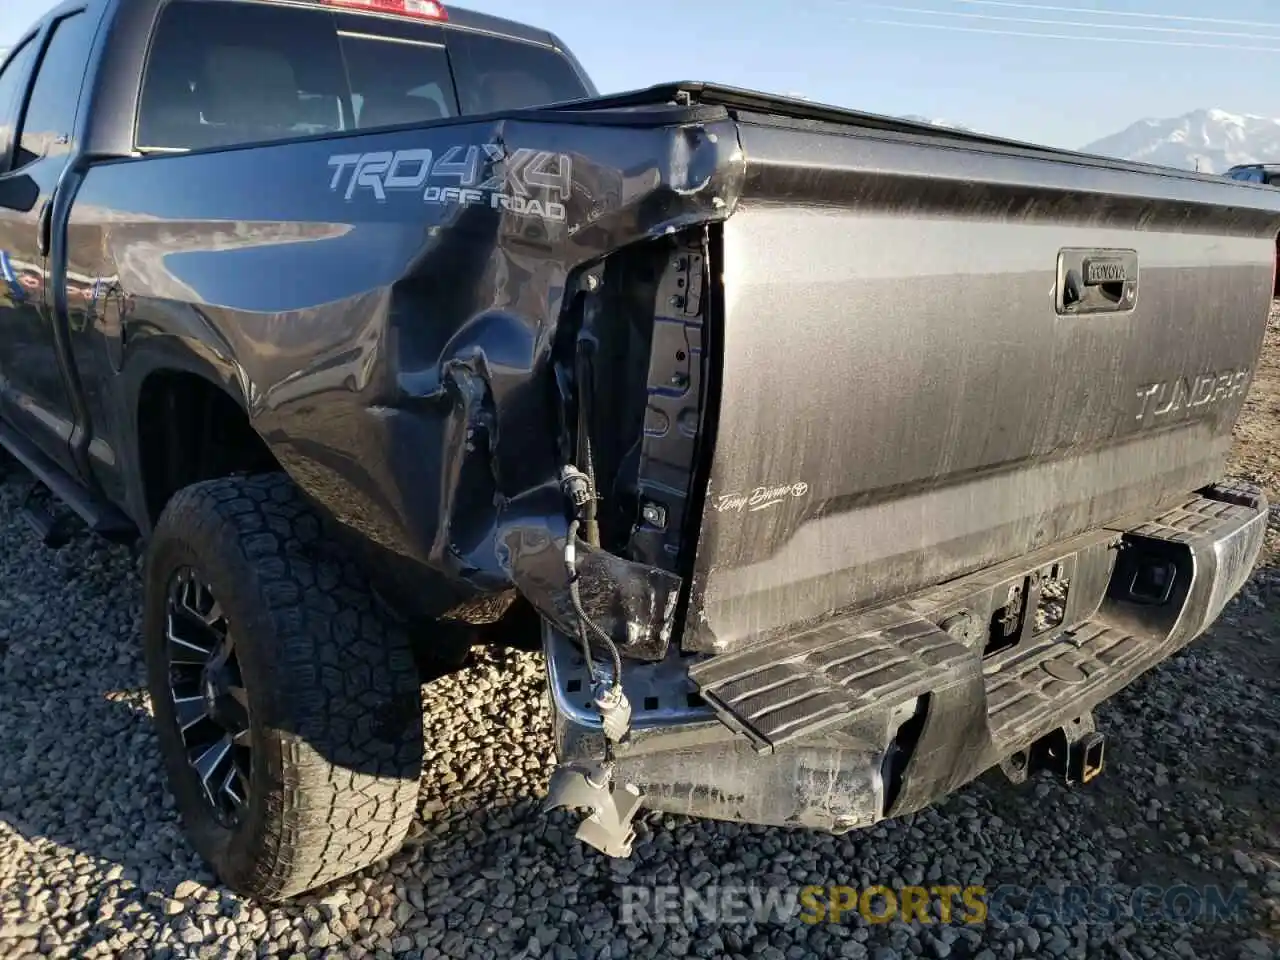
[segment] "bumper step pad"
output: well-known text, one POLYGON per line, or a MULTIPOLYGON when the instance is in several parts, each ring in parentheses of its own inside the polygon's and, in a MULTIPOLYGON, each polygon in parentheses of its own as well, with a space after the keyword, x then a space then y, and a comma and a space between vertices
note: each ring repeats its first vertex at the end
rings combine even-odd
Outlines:
MULTIPOLYGON (((1111 567, 1106 591, 1089 604, 1088 618, 983 658, 985 629, 946 632, 937 625, 961 606, 986 613, 991 605, 993 571, 979 573, 886 608, 834 619, 790 636, 755 644, 699 662, 689 675, 722 721, 766 751, 834 729, 855 729, 869 721, 882 728, 893 714, 926 694, 943 703, 983 701, 986 731, 975 744, 974 731, 955 732, 957 748, 981 754, 980 762, 990 765, 1088 710, 1199 634, 1238 590, 1252 569, 1266 529, 1267 503, 1261 493, 1251 487, 1213 487, 1154 518, 1104 532, 1111 567), (1158 603, 1135 602, 1128 591, 1135 557, 1169 557, 1178 588, 1158 603)), ((1055 554, 1051 548, 1021 562, 1029 569, 1055 554)), ((1081 548, 1064 543, 1056 552, 1073 560, 1081 548)), ((1004 565, 995 572, 1005 575, 1015 566, 1004 565)))
POLYGON ((829 622, 816 630, 697 664, 690 675, 724 722, 750 737, 761 748, 775 747, 830 727, 852 723, 868 712, 907 701, 954 681, 975 665, 971 650, 935 625, 896 608, 883 614, 903 618, 902 622, 877 630, 858 630, 851 621, 829 622))

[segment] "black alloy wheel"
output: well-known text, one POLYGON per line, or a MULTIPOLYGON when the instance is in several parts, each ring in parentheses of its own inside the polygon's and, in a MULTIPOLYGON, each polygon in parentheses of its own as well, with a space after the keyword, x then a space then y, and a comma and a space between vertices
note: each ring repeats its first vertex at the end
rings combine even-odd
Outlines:
POLYGON ((238 659, 234 634, 212 590, 192 568, 185 567, 175 572, 169 584, 166 614, 166 633, 169 668, 169 684, 175 719, 188 758, 216 820, 227 828, 236 826, 249 799, 252 740, 248 699, 238 659))

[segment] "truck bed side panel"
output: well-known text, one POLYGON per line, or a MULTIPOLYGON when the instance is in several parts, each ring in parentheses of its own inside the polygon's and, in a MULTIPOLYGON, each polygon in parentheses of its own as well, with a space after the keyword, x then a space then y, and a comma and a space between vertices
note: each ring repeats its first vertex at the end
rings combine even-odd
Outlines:
MULTIPOLYGON (((575 271, 609 251, 721 217, 741 178, 732 123, 722 113, 708 124, 658 110, 658 116, 560 122, 554 111, 517 120, 502 118, 103 163, 90 168, 76 196, 67 228, 71 347, 99 433, 90 448, 94 471, 114 497, 132 492, 131 513, 145 530, 154 505, 137 501, 138 483, 120 472, 139 461, 139 400, 155 377, 189 372, 222 387, 245 407, 253 426, 305 491, 392 567, 412 571, 414 608, 435 616, 475 597, 510 591, 516 559, 506 547, 508 537, 546 546, 566 525, 557 474, 561 465, 551 352, 575 271)), ((559 554, 544 549, 557 585, 564 579, 559 554)))

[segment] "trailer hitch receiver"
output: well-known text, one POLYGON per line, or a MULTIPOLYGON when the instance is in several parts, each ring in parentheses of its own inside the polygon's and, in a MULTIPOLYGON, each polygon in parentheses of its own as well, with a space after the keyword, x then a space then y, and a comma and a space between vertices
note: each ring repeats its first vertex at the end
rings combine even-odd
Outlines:
POLYGON ((1068 774, 1068 782, 1087 783, 1103 772, 1104 764, 1105 738, 1100 732, 1090 732, 1073 744, 1069 755, 1070 767, 1068 774))
POLYGON ((1039 771, 1045 770, 1069 785, 1084 785, 1102 774, 1105 763, 1105 736, 1095 730, 1092 716, 1086 715, 1046 735, 1025 750, 1019 751, 1001 763, 1001 768, 1012 782, 1020 784, 1039 771))
POLYGON ((1031 763, 1033 769, 1046 769, 1069 785, 1085 784, 1097 777, 1103 771, 1105 756, 1105 737, 1094 730, 1080 731, 1071 727, 1063 727, 1047 735, 1031 748, 1031 763))

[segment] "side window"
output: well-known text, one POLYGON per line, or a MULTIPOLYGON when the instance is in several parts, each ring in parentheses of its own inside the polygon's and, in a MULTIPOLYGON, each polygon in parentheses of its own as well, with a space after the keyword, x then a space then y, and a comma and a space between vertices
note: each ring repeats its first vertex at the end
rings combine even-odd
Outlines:
POLYGON ((463 114, 477 114, 518 109, 583 98, 589 92, 567 58, 550 47, 453 28, 448 31, 448 43, 463 114))
POLYGON ((142 150, 188 150, 274 140, 340 130, 350 126, 350 103, 346 74, 331 12, 276 5, 175 0, 166 6, 154 34, 143 86, 135 143, 142 150))
POLYGON ((43 157, 69 151, 81 89, 93 39, 94 19, 84 14, 74 14, 56 22, 36 76, 22 121, 20 138, 12 166, 16 169, 43 157))
POLYGON ((12 138, 21 104, 21 98, 35 52, 35 41, 28 41, 13 54, 0 76, 0 165, 12 138))

